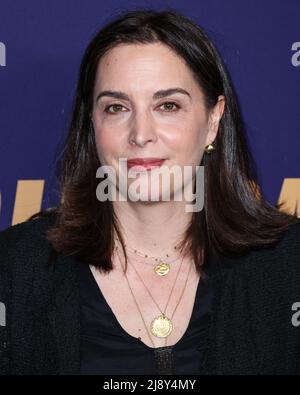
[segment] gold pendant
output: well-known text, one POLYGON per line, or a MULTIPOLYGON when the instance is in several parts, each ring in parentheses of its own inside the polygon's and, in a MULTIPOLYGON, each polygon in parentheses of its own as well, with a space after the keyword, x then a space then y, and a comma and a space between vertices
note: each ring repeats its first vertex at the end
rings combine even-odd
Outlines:
POLYGON ((164 338, 168 336, 171 332, 173 328, 173 325, 171 320, 164 315, 161 315, 157 317, 151 322, 151 331, 153 335, 160 338, 164 338))
POLYGON ((170 268, 169 264, 161 261, 160 263, 156 265, 154 269, 157 275, 158 274, 159 276, 163 276, 165 275, 169 272, 170 268))

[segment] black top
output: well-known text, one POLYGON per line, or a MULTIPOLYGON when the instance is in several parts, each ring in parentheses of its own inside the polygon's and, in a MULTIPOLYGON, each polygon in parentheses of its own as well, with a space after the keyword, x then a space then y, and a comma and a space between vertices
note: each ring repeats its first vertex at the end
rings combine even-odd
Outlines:
POLYGON ((203 335, 208 332, 206 327, 210 322, 210 312, 212 296, 212 289, 208 276, 202 277, 198 283, 195 300, 191 317, 188 327, 184 334, 175 345, 155 348, 148 346, 139 339, 127 333, 121 326, 103 295, 92 273, 88 264, 79 263, 79 269, 81 304, 81 374, 135 374, 139 375, 146 374, 199 374, 199 368, 203 358, 207 340, 203 335))

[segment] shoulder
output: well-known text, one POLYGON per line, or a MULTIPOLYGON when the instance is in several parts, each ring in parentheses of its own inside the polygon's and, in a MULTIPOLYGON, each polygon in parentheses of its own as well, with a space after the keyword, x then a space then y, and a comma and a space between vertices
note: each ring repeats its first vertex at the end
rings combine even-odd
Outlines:
POLYGON ((222 262, 224 262, 226 267, 247 267, 257 269, 258 267, 269 263, 274 266, 278 261, 278 264, 290 263, 294 263, 300 267, 300 220, 289 226, 282 236, 279 241, 271 246, 257 248, 253 248, 240 254, 223 257, 222 262))
POLYGON ((267 292, 268 295, 277 295, 290 294, 299 297, 300 291, 300 220, 296 223, 289 226, 282 236, 279 242, 272 246, 256 249, 252 249, 239 258, 229 259, 229 263, 227 267, 233 269, 237 277, 234 277, 246 287, 250 287, 257 295, 267 292))
POLYGON ((296 224, 291 225, 285 233, 280 243, 279 242, 279 247, 283 248, 290 247, 288 248, 295 247, 299 252, 300 234, 300 218, 296 224))
POLYGON ((50 295, 51 286, 53 279, 51 266, 49 264, 49 258, 53 252, 53 248, 51 244, 47 239, 46 232, 54 223, 53 216, 43 212, 41 216, 35 218, 12 226, 0 232, 0 300, 4 301, 8 301, 11 290, 14 289, 14 294, 18 295, 18 301, 24 298, 28 297, 29 293, 32 292, 37 295, 38 303, 46 302, 47 295, 50 295))
POLYGON ((271 247, 256 250, 252 251, 252 255, 260 262, 277 262, 277 265, 282 266, 287 265, 291 266, 296 265, 300 271, 300 218, 299 221, 290 226, 284 233, 282 237, 279 242, 275 245, 271 247))
POLYGON ((1 231, 0 232, 0 241, 1 245, 17 244, 21 244, 33 238, 37 242, 41 241, 44 237, 46 231, 53 223, 53 216, 41 216, 9 227, 1 231))
POLYGON ((273 284, 277 283, 286 284, 300 282, 300 219, 296 223, 290 225, 276 244, 266 247, 254 248, 240 254, 227 256, 219 256, 215 269, 216 274, 220 273, 222 278, 224 274, 234 273, 235 280, 251 284, 264 286, 265 283, 273 284))
POLYGON ((30 220, 11 226, 4 230, 0 231, 0 259, 2 266, 6 261, 13 260, 19 260, 23 258, 27 261, 29 257, 36 255, 40 256, 47 252, 52 248, 46 237, 46 231, 53 225, 54 217, 51 215, 43 215, 41 216, 30 220))

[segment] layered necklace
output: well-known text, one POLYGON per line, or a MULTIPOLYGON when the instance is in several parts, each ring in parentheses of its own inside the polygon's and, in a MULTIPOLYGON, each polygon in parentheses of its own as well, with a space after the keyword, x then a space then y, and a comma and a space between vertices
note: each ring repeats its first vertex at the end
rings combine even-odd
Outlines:
MULTIPOLYGON (((129 259, 129 262, 135 271, 148 293, 160 312, 160 314, 152 319, 150 326, 150 330, 153 336, 160 338, 166 338, 165 346, 167 343, 167 338, 171 333, 173 329, 173 324, 172 320, 176 310, 183 296, 184 292, 186 288, 187 282, 192 266, 192 262, 190 263, 188 272, 183 289, 177 304, 170 318, 165 313, 169 304, 170 298, 172 293, 180 271, 183 262, 183 258, 182 256, 180 265, 167 302, 165 307, 162 311, 158 304, 153 297, 151 293, 140 275, 129 259)), ((169 263, 173 261, 166 262, 164 258, 156 257, 152 256, 148 254, 144 254, 139 251, 138 250, 127 245, 125 245, 127 249, 131 251, 137 255, 147 258, 153 259, 157 262, 154 267, 155 273, 160 276, 164 276, 170 271, 170 267, 169 263)), ((143 322, 147 333, 148 333, 149 338, 155 348, 154 344, 140 308, 132 288, 130 284, 126 273, 122 264, 126 279, 131 292, 133 298, 143 322)), ((119 253, 119 248, 116 246, 115 248, 118 255, 119 253)), ((170 254, 166 254, 165 253, 166 257, 170 257, 170 254)), ((173 248, 177 250, 178 245, 173 248)), ((172 260, 174 261, 178 259, 178 258, 172 260)), ((122 261, 119 256, 120 261, 122 261)))

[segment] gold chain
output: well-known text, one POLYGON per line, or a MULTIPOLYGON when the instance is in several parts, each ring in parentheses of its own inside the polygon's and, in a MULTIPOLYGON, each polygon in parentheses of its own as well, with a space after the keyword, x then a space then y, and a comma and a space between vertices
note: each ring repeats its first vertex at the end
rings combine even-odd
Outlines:
MULTIPOLYGON (((126 246, 129 251, 133 252, 138 255, 142 257, 154 259, 156 261, 162 260, 166 258, 169 258, 173 255, 169 253, 167 253, 165 255, 165 257, 161 257, 153 256, 147 253, 147 254, 144 253, 138 250, 137 249, 130 246, 126 243, 124 245, 126 246)), ((174 246, 173 247, 173 248, 177 253, 179 244, 174 246)), ((174 259, 175 260, 179 259, 178 258, 178 257, 174 259)), ((116 238, 115 240, 117 240, 116 238)), ((172 262, 171 260, 170 262, 172 262)), ((168 260, 169 262, 169 259, 168 260)))
MULTIPOLYGON (((154 261, 158 261, 164 259, 166 259, 165 258, 154 256, 151 255, 147 253, 147 254, 141 252, 135 248, 131 247, 126 244, 125 245, 129 251, 130 250, 136 254, 142 257, 150 258, 156 260, 154 261)), ((173 255, 168 253, 164 255, 167 258, 169 258, 173 255)), ((174 248, 177 252, 177 246, 176 246, 174 248)), ((178 258, 179 257, 175 258, 178 259, 178 258)), ((169 259, 168 260, 169 262, 169 259)))
MULTIPOLYGON (((155 266, 153 268, 153 264, 149 263, 152 266, 155 273, 160 276, 164 276, 169 273, 170 269, 170 263, 172 263, 178 260, 180 258, 176 257, 175 259, 169 260, 169 258, 167 262, 162 258, 151 256, 150 254, 146 254, 142 253, 136 249, 133 248, 125 244, 125 246, 127 250, 132 252, 136 255, 138 255, 144 258, 148 258, 153 259, 157 262, 155 266)), ((113 248, 118 251, 118 245, 113 248)), ((176 251, 178 246, 174 246, 174 248, 176 251)), ((167 254, 165 255, 168 257, 171 255, 167 254)), ((147 261, 146 264, 148 264, 147 261)))
MULTIPOLYGON (((140 253, 135 249, 128 247, 129 246, 125 244, 126 249, 134 254, 144 258, 149 258, 156 261, 156 262, 163 261, 164 261, 164 258, 156 257, 150 256, 152 255, 140 253)), ((177 257, 171 260, 167 259, 168 263, 171 263, 178 260, 179 259, 178 255, 177 257)), ((119 249, 118 245, 117 247, 116 245, 115 249, 119 249)), ((154 265, 151 263, 147 263, 145 264, 154 265)))
MULTIPOLYGON (((146 331, 153 346, 154 349, 156 347, 155 346, 150 333, 148 329, 142 313, 135 297, 131 286, 130 285, 126 272, 124 270, 124 272, 126 280, 130 290, 135 303, 143 322, 146 331)), ((190 272, 192 266, 191 262, 189 269, 188 275, 187 275, 184 287, 178 302, 172 314, 171 319, 171 321, 173 317, 182 298, 184 292, 186 288, 187 282, 190 272)), ((143 281, 133 265, 132 265, 142 282, 144 286, 147 290, 152 299, 160 311, 162 311, 161 310, 154 299, 143 281)), ((175 281, 172 288, 165 311, 166 311, 172 292, 178 276, 179 270, 178 270, 175 281)), ((166 338, 165 347, 167 344, 167 336, 166 338)), ((122 263, 121 263, 123 270, 125 269, 124 268, 122 263)), ((181 263, 180 267, 181 267, 183 259, 183 257, 181 263)), ((163 315, 165 314, 161 312, 163 315)))
POLYGON ((165 314, 167 307, 169 303, 170 299, 172 293, 178 277, 180 271, 181 265, 182 267, 183 258, 182 258, 180 266, 177 272, 176 277, 171 290, 167 303, 163 312, 161 310, 159 306, 153 298, 149 290, 146 286, 143 280, 137 271, 135 267, 131 264, 138 276, 142 282, 148 293, 152 299, 155 304, 162 314, 165 314))

